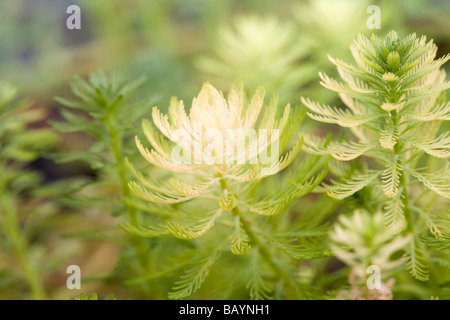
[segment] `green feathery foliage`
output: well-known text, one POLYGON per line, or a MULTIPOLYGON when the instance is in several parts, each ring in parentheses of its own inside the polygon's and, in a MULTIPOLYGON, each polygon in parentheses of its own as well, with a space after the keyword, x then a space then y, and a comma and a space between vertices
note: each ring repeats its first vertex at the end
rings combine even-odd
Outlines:
POLYGON ((295 26, 287 22, 279 21, 273 17, 263 18, 256 16, 242 16, 234 21, 233 26, 222 27, 217 34, 213 48, 213 54, 201 57, 197 61, 197 68, 206 75, 208 79, 219 85, 227 86, 234 81, 242 81, 248 90, 253 91, 262 86, 271 94, 277 93, 288 101, 296 97, 295 93, 303 85, 310 81, 314 74, 312 65, 300 62, 305 59, 308 49, 298 41, 295 26))
MULTIPOLYGON (((76 77, 71 84, 71 88, 77 99, 55 98, 59 102, 69 108, 61 110, 62 121, 50 121, 54 128, 62 132, 82 132, 90 136, 94 139, 88 151, 59 154, 55 155, 56 160, 64 163, 78 161, 86 164, 98 174, 100 178, 70 187, 66 201, 75 209, 88 208, 110 213, 113 217, 120 216, 130 222, 131 228, 137 228, 143 212, 158 212, 149 205, 145 205, 137 198, 132 196, 128 183, 131 176, 128 171, 128 161, 132 161, 139 156, 132 143, 134 137, 139 131, 138 123, 149 109, 150 100, 140 101, 135 98, 136 93, 144 79, 132 81, 119 72, 108 76, 105 72, 101 71, 91 75, 89 81, 76 77)), ((152 259, 157 255, 148 256, 149 242, 133 237, 126 238, 122 235, 106 230, 101 230, 104 236, 99 236, 97 229, 80 232, 84 237, 102 241, 111 240, 123 246, 122 254, 113 273, 114 275, 125 274, 125 278, 138 276, 151 271, 152 259)), ((141 289, 148 295, 150 289, 147 285, 142 285, 141 289)))
POLYGON ((131 198, 131 191, 128 185, 131 175, 128 170, 128 164, 140 159, 139 155, 134 146, 133 141, 136 134, 141 132, 138 124, 142 119, 144 114, 149 111, 149 105, 156 99, 151 97, 144 101, 135 99, 137 91, 144 81, 143 78, 132 81, 120 72, 109 75, 102 71, 91 74, 89 81, 76 77, 72 82, 70 86, 78 100, 73 100, 57 97, 56 101, 69 108, 60 110, 63 121, 50 121, 53 127, 62 132, 83 132, 94 139, 88 151, 58 154, 55 157, 58 162, 69 162, 78 161, 86 164, 100 176, 99 181, 86 182, 81 188, 91 188, 90 191, 96 196, 88 196, 76 194, 76 198, 84 200, 87 205, 92 206, 97 203, 103 211, 106 204, 113 216, 126 215, 133 225, 137 225, 140 211, 156 212, 149 204, 144 205, 135 197, 131 198), (104 197, 108 197, 110 201, 104 203, 104 197))
POLYGON ((159 180, 146 176, 129 163, 129 168, 136 178, 129 184, 132 191, 139 197, 151 202, 175 207, 173 214, 150 226, 121 225, 124 230, 139 237, 151 238, 171 235, 182 240, 194 240, 199 250, 194 256, 195 261, 175 284, 168 298, 177 299, 188 297, 199 289, 222 256, 230 259, 248 261, 239 272, 246 281, 251 299, 268 298, 276 283, 281 280, 283 297, 295 293, 301 285, 295 281, 292 261, 285 257, 302 260, 328 256, 329 252, 323 243, 327 233, 319 227, 322 222, 321 217, 310 223, 298 223, 296 231, 289 223, 289 218, 277 218, 279 214, 286 212, 294 201, 310 192, 321 182, 327 171, 317 174, 322 168, 327 158, 316 156, 296 159, 304 140, 296 134, 302 115, 288 105, 277 119, 277 99, 273 98, 267 106, 264 100, 264 92, 260 88, 251 99, 247 99, 242 88, 232 89, 227 100, 210 84, 205 84, 197 97, 193 99, 190 112, 186 113, 183 102, 173 98, 169 110, 169 115, 163 115, 155 106, 152 111, 153 123, 143 120, 143 131, 153 149, 148 150, 137 136, 136 143, 141 154, 148 162, 168 172, 176 173, 176 177, 169 174, 159 180), (274 182, 278 187, 278 192, 267 194, 268 184, 273 188, 274 182), (290 150, 282 154, 292 138, 295 138, 290 150), (306 233, 297 242, 297 231, 306 233))
MULTIPOLYGON (((411 235, 405 236, 397 236, 385 229, 383 215, 380 211, 373 214, 363 210, 355 210, 351 216, 341 215, 333 230, 330 233, 331 249, 338 259, 346 263, 351 269, 349 277, 350 283, 354 286, 352 294, 357 294, 362 296, 373 295, 375 292, 368 289, 366 285, 367 279, 370 274, 367 273, 368 267, 375 266, 380 269, 380 281, 387 282, 388 278, 392 275, 392 271, 403 264, 401 256, 394 256, 398 251, 402 251, 411 241, 411 235)), ((357 299, 359 296, 353 296, 352 299, 357 299)))
MULTIPOLYGON (((343 82, 339 82, 325 74, 320 74, 323 87, 338 93, 346 108, 331 107, 302 98, 303 103, 309 108, 308 114, 312 119, 349 128, 356 138, 350 141, 333 141, 326 146, 320 145, 310 140, 305 143, 308 150, 318 154, 328 154, 339 161, 350 161, 363 157, 371 159, 370 168, 351 173, 328 185, 322 186, 328 195, 337 199, 343 199, 351 196, 368 186, 373 188, 373 194, 383 206, 385 221, 387 229, 395 233, 412 234, 412 240, 404 248, 409 259, 407 265, 414 277, 420 280, 427 280, 426 254, 419 236, 425 232, 424 223, 433 237, 440 242, 450 231, 448 214, 436 216, 435 212, 444 212, 450 197, 449 134, 439 131, 443 122, 450 120, 450 104, 445 98, 445 91, 450 87, 450 83, 445 80, 445 73, 440 67, 450 59, 450 54, 436 59, 437 46, 431 41, 426 41, 425 37, 417 38, 414 33, 400 40, 395 32, 391 32, 383 39, 373 35, 370 39, 361 35, 351 44, 351 51, 356 62, 356 67, 338 59, 329 57, 331 62, 336 65, 343 82), (436 196, 445 198, 437 202, 434 209, 429 208, 436 196), (419 198, 417 192, 423 193, 419 198)), ((430 237, 422 238, 432 244, 430 237)))
MULTIPOLYGON (((47 129, 32 129, 30 125, 45 118, 45 114, 42 110, 30 108, 30 103, 18 99, 18 90, 13 86, 6 83, 0 83, 0 226, 0 291, 22 288, 35 299, 44 299, 48 296, 41 278, 44 272, 42 260, 47 252, 43 251, 40 243, 30 240, 38 236, 43 226, 57 212, 57 207, 48 202, 45 198, 39 195, 42 178, 39 173, 29 168, 30 163, 38 158, 43 152, 48 151, 59 141, 58 137, 51 131, 47 129)), ((52 259, 48 257, 45 261, 51 263, 52 259)))

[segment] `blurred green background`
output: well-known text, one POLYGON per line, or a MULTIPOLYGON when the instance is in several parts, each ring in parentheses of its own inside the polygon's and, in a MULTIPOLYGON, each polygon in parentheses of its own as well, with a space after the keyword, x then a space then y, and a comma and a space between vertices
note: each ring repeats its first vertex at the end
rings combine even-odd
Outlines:
POLYGON ((191 97, 204 81, 217 82, 226 90, 233 78, 239 78, 251 86, 263 85, 283 90, 286 84, 280 83, 287 72, 297 83, 287 85, 299 88, 312 78, 312 83, 317 83, 317 71, 331 69, 326 54, 349 58, 348 47, 352 39, 360 32, 367 34, 374 32, 384 34, 394 28, 401 34, 412 32, 426 35, 437 42, 441 54, 450 51, 450 3, 445 0, 409 0, 387 1, 345 0, 292 1, 246 0, 93 0, 18 0, 0 2, 0 70, 3 80, 11 80, 21 87, 24 93, 48 103, 54 95, 66 87, 65 83, 75 75, 84 76, 101 68, 106 70, 124 68, 135 75, 144 75, 148 78, 146 90, 163 94, 165 103, 170 96, 191 97), (82 15, 81 30, 67 30, 66 25, 66 8, 72 4, 79 5, 82 15), (376 4, 381 8, 381 30, 368 30, 366 22, 370 15, 366 12, 367 6, 376 4), (303 78, 292 74, 298 68, 303 68, 303 78), (210 59, 223 62, 222 67, 210 59))
MULTIPOLYGON (((58 119, 60 106, 54 101, 54 96, 70 96, 68 83, 75 74, 85 78, 92 72, 102 69, 106 71, 124 70, 131 79, 144 76, 147 80, 138 93, 140 97, 154 100, 162 110, 166 109, 172 95, 189 102, 197 93, 203 82, 207 81, 226 92, 233 82, 242 81, 250 92, 263 85, 269 94, 278 93, 282 103, 300 104, 300 95, 325 102, 338 104, 337 96, 320 87, 318 71, 335 74, 334 68, 327 58, 327 54, 352 62, 348 47, 357 33, 386 35, 393 28, 402 36, 412 32, 434 39, 439 48, 438 57, 450 51, 450 2, 446 0, 311 0, 307 1, 271 0, 17 0, 0 2, 0 80, 15 83, 20 89, 21 95, 32 100, 34 107, 48 110, 48 119, 58 119), (77 4, 81 9, 81 30, 66 29, 67 6, 77 4), (369 5, 378 5, 381 9, 381 30, 369 30, 365 24, 370 15, 366 10, 369 5)), ((118 255, 115 243, 99 245, 86 241, 77 259, 89 275, 105 274, 112 266, 106 261, 115 261, 118 255)), ((34 165, 50 182, 69 176, 90 176, 89 169, 78 164, 55 165, 50 159, 40 159, 34 165)), ((77 134, 66 134, 59 147, 62 151, 83 150, 92 142, 86 136, 77 134)), ((58 298, 65 284, 65 268, 55 270, 47 282, 53 297, 58 298)), ((107 211, 87 217, 83 225, 114 225, 107 211)), ((306 122, 306 129, 319 130, 314 122, 306 122)), ((105 294, 115 290, 93 287, 105 294)), ((60 230, 73 231, 70 227, 62 226, 60 230)), ((118 297, 130 297, 126 291, 118 297)), ((48 126, 45 120, 37 126, 48 126)), ((6 293, 2 297, 12 297, 6 293)))

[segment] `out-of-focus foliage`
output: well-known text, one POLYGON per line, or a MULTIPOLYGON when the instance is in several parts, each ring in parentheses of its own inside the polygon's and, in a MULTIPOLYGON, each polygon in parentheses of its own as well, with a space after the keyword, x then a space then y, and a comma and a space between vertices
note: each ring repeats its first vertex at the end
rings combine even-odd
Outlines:
MULTIPOLYGON (((128 187, 128 182, 139 180, 132 174, 142 174, 159 183, 183 177, 147 164, 136 147, 134 136, 146 142, 140 121, 151 118, 151 109, 156 101, 165 115, 173 94, 188 102, 207 81, 222 91, 241 80, 250 96, 260 86, 265 87, 268 96, 279 94, 278 115, 289 102, 296 111, 300 96, 339 107, 339 95, 320 87, 318 71, 337 79, 339 72, 329 61, 327 55, 350 61, 349 45, 358 34, 383 36, 395 29, 401 39, 412 31, 434 39, 438 47, 437 57, 450 53, 450 2, 443 0, 355 1, 333 0, 117 0, 99 1, 83 0, 17 0, 0 2, 0 72, 2 79, 17 83, 25 95, 35 101, 34 106, 12 102, 13 88, 4 84, 0 99, 7 110, 8 118, 2 114, 0 146, 3 162, 1 216, 8 212, 11 230, 0 227, 2 246, 0 250, 0 298, 77 297, 79 290, 70 291, 65 285, 67 264, 78 264, 82 269, 82 298, 90 298, 93 291, 103 296, 113 291, 118 298, 155 298, 180 297, 172 287, 177 280, 189 290, 189 278, 202 283, 201 289, 189 296, 195 298, 378 298, 364 291, 353 272, 354 266, 344 266, 333 257, 319 257, 315 252, 331 254, 328 233, 338 215, 361 211, 367 224, 380 226, 377 213, 385 206, 386 195, 381 183, 370 185, 339 201, 321 193, 295 199, 282 214, 272 217, 244 213, 259 237, 281 266, 286 266, 294 282, 281 289, 281 280, 254 245, 245 255, 237 256, 230 251, 238 224, 221 216, 214 228, 199 238, 187 241, 168 235, 154 237, 147 228, 172 223, 186 222, 190 212, 206 211, 191 218, 192 224, 182 224, 186 229, 197 225, 204 215, 217 206, 217 199, 202 197, 178 204, 160 205, 139 199, 128 187), (67 6, 80 5, 82 17, 82 30, 67 30, 65 23, 67 6), (381 29, 368 29, 366 24, 371 4, 381 7, 381 29), (138 82, 132 96, 125 102, 124 88, 138 82), (71 83, 75 99, 70 98, 67 82, 75 75, 79 76, 71 83), (222 238, 224 245, 215 256, 213 248, 222 238), (112 76, 119 70, 126 69, 127 77, 112 76), (30 271, 22 264, 29 260, 36 268, 30 271), (58 133, 48 128, 45 119, 50 119, 58 133), (131 236, 118 227, 119 222, 127 231, 134 230, 131 236), (67 97, 55 102, 53 96, 67 97), (146 82, 136 81, 144 75, 146 82), (59 149, 50 156, 48 150, 59 149), (57 134, 62 142, 55 144, 57 134), (108 70, 104 75, 98 69, 108 70)), ((448 224, 448 201, 426 188, 434 185, 427 178, 447 165, 442 158, 435 159, 422 146, 409 149, 406 155, 419 148, 422 155, 401 166, 417 163, 416 168, 428 167, 427 173, 407 184, 415 230, 409 256, 428 267, 430 281, 420 282, 411 277, 405 266, 397 268, 383 281, 387 294, 395 299, 449 297, 448 224)), ((307 172, 314 163, 324 164, 325 159, 300 153, 296 160, 279 174, 261 180, 259 185, 245 193, 233 191, 241 208, 243 200, 262 201, 277 195, 281 188, 307 172)), ((307 119, 299 127, 306 142, 327 150, 348 140, 347 129, 307 119), (325 141, 312 136, 328 137, 325 141)), ((326 165, 334 176, 348 179, 369 168, 387 171, 363 155, 350 162, 329 158, 326 165)), ((439 130, 422 130, 415 137, 421 139, 428 134, 442 138, 450 128, 450 122, 444 120, 439 130)), ((442 155, 446 144, 439 144, 429 152, 442 155)), ((354 227, 347 227, 348 236, 355 234, 354 227)), ((234 204, 233 197, 226 198, 224 204, 234 204)), ((401 216, 401 210, 394 210, 393 218, 401 216)), ((405 230, 392 239, 406 237, 405 230)), ((148 121, 143 127, 148 129, 152 123, 148 121)), ((351 144, 344 152, 354 150, 351 144)))
POLYGON ((288 101, 296 101, 295 93, 313 77, 313 66, 304 61, 309 48, 300 41, 294 24, 280 21, 272 17, 263 18, 255 16, 244 16, 235 20, 233 26, 220 29, 213 48, 215 54, 214 57, 203 57, 198 60, 198 69, 205 73, 205 77, 221 86, 226 86, 236 80, 241 81, 245 84, 249 91, 253 91, 262 86, 271 94, 277 93, 288 101))
MULTIPOLYGON (((349 281, 353 287, 350 295, 346 298, 355 299, 359 299, 369 297, 371 300, 378 299, 388 300, 392 299, 392 293, 386 285, 388 277, 392 275, 392 271, 403 264, 402 256, 394 255, 403 249, 411 240, 411 235, 407 236, 396 236, 385 228, 382 212, 370 213, 363 210, 356 210, 351 217, 342 215, 330 234, 331 250, 336 257, 347 264, 351 269, 349 276, 349 281), (368 288, 367 284, 374 270, 379 273, 379 288, 368 288)), ((338 295, 343 298, 347 293, 344 291, 338 295)))
POLYGON ((0 296, 5 297, 6 292, 14 292, 14 296, 20 296, 21 291, 25 292, 27 296, 42 300, 47 296, 43 280, 48 268, 56 257, 52 256, 48 244, 49 239, 42 233, 42 229, 51 226, 51 220, 57 212, 58 207, 43 197, 39 197, 39 189, 42 178, 39 172, 26 168, 30 163, 37 158, 42 151, 48 150, 58 142, 58 136, 47 129, 28 128, 31 123, 44 119, 46 115, 42 110, 30 108, 30 104, 17 99, 17 88, 7 83, 0 83, 0 233, 0 296))
MULTIPOLYGON (((79 161, 87 164, 91 169, 95 171, 99 178, 84 183, 75 188, 67 201, 75 208, 81 209, 88 207, 106 211, 114 217, 121 216, 133 225, 137 225, 141 218, 142 212, 165 214, 150 206, 146 206, 137 198, 131 198, 131 190, 128 186, 128 181, 132 178, 127 169, 129 161, 133 162, 138 154, 134 145, 134 136, 140 131, 137 123, 149 109, 149 104, 153 100, 140 101, 135 99, 134 95, 145 79, 130 80, 124 75, 120 73, 108 75, 100 71, 90 76, 89 82, 77 77, 72 81, 71 88, 77 99, 56 98, 58 102, 69 108, 61 110, 62 121, 51 121, 52 126, 60 132, 83 132, 91 136, 94 140, 88 151, 54 155, 58 162, 70 162, 79 161)), ((153 260, 158 258, 156 253, 149 255, 149 247, 157 244, 128 238, 122 233, 117 234, 118 228, 114 230, 92 228, 79 232, 79 237, 86 237, 103 242, 113 241, 123 249, 118 259, 116 269, 105 277, 115 280, 122 278, 128 278, 151 272, 153 260), (99 230, 103 235, 98 235, 99 230)), ((146 295, 155 298, 159 297, 159 292, 151 293, 150 285, 146 284, 140 287, 146 295)))

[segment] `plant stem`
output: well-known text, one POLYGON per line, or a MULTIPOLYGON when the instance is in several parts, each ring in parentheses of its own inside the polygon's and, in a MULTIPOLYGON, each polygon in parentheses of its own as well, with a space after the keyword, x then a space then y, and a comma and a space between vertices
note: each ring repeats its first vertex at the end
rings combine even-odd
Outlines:
MULTIPOLYGON (((123 136, 116 128, 115 123, 117 122, 115 112, 108 116, 107 123, 108 130, 112 143, 112 152, 115 159, 117 172, 119 178, 119 182, 121 187, 122 197, 129 199, 131 196, 131 192, 128 184, 127 175, 126 177, 125 155, 123 151, 123 136)), ((141 268, 147 273, 151 272, 151 266, 152 264, 150 255, 148 254, 149 246, 145 240, 141 238, 132 238, 132 242, 137 251, 138 259, 141 268)), ((136 208, 126 204, 127 212, 128 212, 131 224, 135 226, 139 226, 138 212, 136 208)), ((145 285, 144 290, 148 293, 150 292, 150 288, 145 285)))
MULTIPOLYGON (((112 141, 112 152, 114 156, 117 170, 121 186, 122 196, 129 199, 131 195, 126 176, 126 170, 124 160, 125 157, 123 152, 122 143, 122 136, 118 131, 115 126, 115 115, 110 115, 107 122, 108 126, 108 131, 112 141)), ((128 211, 132 225, 137 226, 138 224, 138 218, 136 209, 132 207, 126 206, 128 211)))
POLYGON ((413 233, 414 231, 414 227, 413 223, 412 214, 409 205, 409 199, 407 189, 407 185, 406 180, 404 174, 402 174, 400 178, 399 185, 399 186, 403 191, 403 195, 402 202, 404 206, 404 214, 407 225, 406 228, 406 233, 413 233))
MULTIPOLYGON (((233 215, 239 217, 242 227, 248 236, 251 244, 258 249, 259 252, 264 261, 268 264, 275 274, 281 277, 286 283, 291 283, 294 278, 284 269, 278 264, 270 251, 266 245, 261 241, 257 235, 253 230, 250 223, 244 217, 242 212, 237 205, 231 211, 233 215)), ((227 184, 224 178, 219 174, 220 180, 220 185, 223 193, 227 188, 227 184)))
POLYGON ((239 217, 241 223, 244 230, 248 236, 250 241, 253 246, 257 247, 264 261, 269 265, 276 275, 280 276, 288 283, 292 282, 292 278, 276 261, 269 249, 265 246, 252 229, 250 223, 243 217, 242 213, 238 207, 234 207, 232 211, 234 215, 239 217))
MULTIPOLYGON (((401 200, 404 207, 403 211, 407 225, 404 233, 414 233, 414 227, 413 223, 412 214, 409 205, 409 199, 407 187, 407 180, 403 171, 399 179, 399 184, 398 189, 401 190, 403 197, 401 200)), ((399 156, 399 160, 403 165, 403 160, 401 156, 404 146, 404 142, 398 140, 394 147, 394 156, 399 156)), ((398 126, 400 118, 397 114, 397 111, 393 110, 393 122, 395 126, 398 126)))
POLYGON ((46 295, 41 280, 32 263, 30 257, 26 239, 20 227, 20 223, 17 211, 13 202, 14 196, 6 190, 3 190, 0 197, 1 201, 0 201, 3 205, 2 210, 5 214, 5 232, 8 239, 10 240, 18 258, 20 266, 32 293, 33 298, 37 300, 46 300, 46 295))

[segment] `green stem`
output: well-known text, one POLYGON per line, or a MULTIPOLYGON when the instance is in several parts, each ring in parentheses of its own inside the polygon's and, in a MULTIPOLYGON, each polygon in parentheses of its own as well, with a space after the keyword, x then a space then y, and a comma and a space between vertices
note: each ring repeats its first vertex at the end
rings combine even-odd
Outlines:
MULTIPOLYGON (((122 143, 122 137, 116 128, 114 119, 114 115, 110 115, 108 119, 108 129, 112 142, 112 152, 114 156, 119 177, 122 194, 126 199, 130 198, 131 194, 126 176, 126 168, 124 160, 125 157, 123 152, 122 143)), ((130 218, 131 223, 135 226, 139 225, 138 224, 138 220, 137 211, 134 207, 127 206, 127 208, 130 218)))
MULTIPOLYGON (((399 180, 399 184, 398 189, 401 190, 403 196, 401 200, 404 207, 404 214, 407 225, 405 231, 406 234, 414 232, 414 227, 413 222, 412 213, 409 206, 409 199, 407 187, 408 185, 404 172, 401 173, 399 180)), ((394 147, 394 156, 399 156, 399 160, 403 165, 403 160, 401 156, 404 148, 404 142, 399 140, 394 147)), ((395 110, 393 112, 393 125, 398 127, 400 118, 395 110)))
POLYGON ((46 295, 40 277, 30 258, 29 251, 26 239, 20 227, 20 223, 17 210, 12 202, 13 200, 13 195, 4 190, 1 193, 0 201, 3 205, 2 211, 5 213, 5 223, 4 228, 7 237, 11 242, 18 259, 21 268, 32 293, 33 298, 37 300, 46 300, 46 295))
POLYGON ((258 248, 260 254, 264 261, 269 265, 276 275, 280 276, 286 283, 291 283, 293 278, 289 275, 287 271, 282 268, 276 261, 271 252, 265 244, 260 240, 256 234, 252 229, 250 223, 243 217, 242 213, 238 207, 235 207, 232 211, 233 215, 238 216, 240 220, 243 229, 249 237, 250 242, 253 246, 258 248))
MULTIPOLYGON (((131 191, 128 185, 127 175, 126 174, 125 155, 123 151, 123 136, 116 128, 115 123, 117 122, 115 112, 113 112, 107 119, 108 130, 112 143, 112 152, 115 159, 117 172, 119 178, 119 182, 121 187, 122 197, 126 199, 131 199, 131 191)), ((147 273, 151 272, 151 257, 148 253, 149 247, 145 239, 132 237, 132 241, 133 245, 137 250, 138 259, 140 267, 147 273)), ((131 224, 135 226, 139 226, 138 212, 136 208, 126 204, 127 212, 128 212, 131 224)), ((152 290, 147 286, 144 286, 144 290, 148 293, 152 290)))
POLYGON ((404 208, 404 214, 407 225, 405 231, 405 233, 413 233, 414 231, 414 227, 413 223, 412 214, 409 204, 409 199, 407 189, 407 185, 405 177, 403 173, 400 178, 399 185, 399 189, 402 189, 403 195, 402 201, 404 208))
MULTIPOLYGON (((294 278, 284 269, 277 263, 271 252, 265 244, 257 235, 253 230, 250 222, 245 219, 241 210, 236 206, 231 211, 233 215, 239 217, 243 230, 245 231, 249 238, 251 245, 257 248, 262 258, 270 267, 275 274, 279 276, 287 283, 291 283, 294 278)), ((227 184, 220 174, 220 185, 223 192, 227 189, 227 184)))

